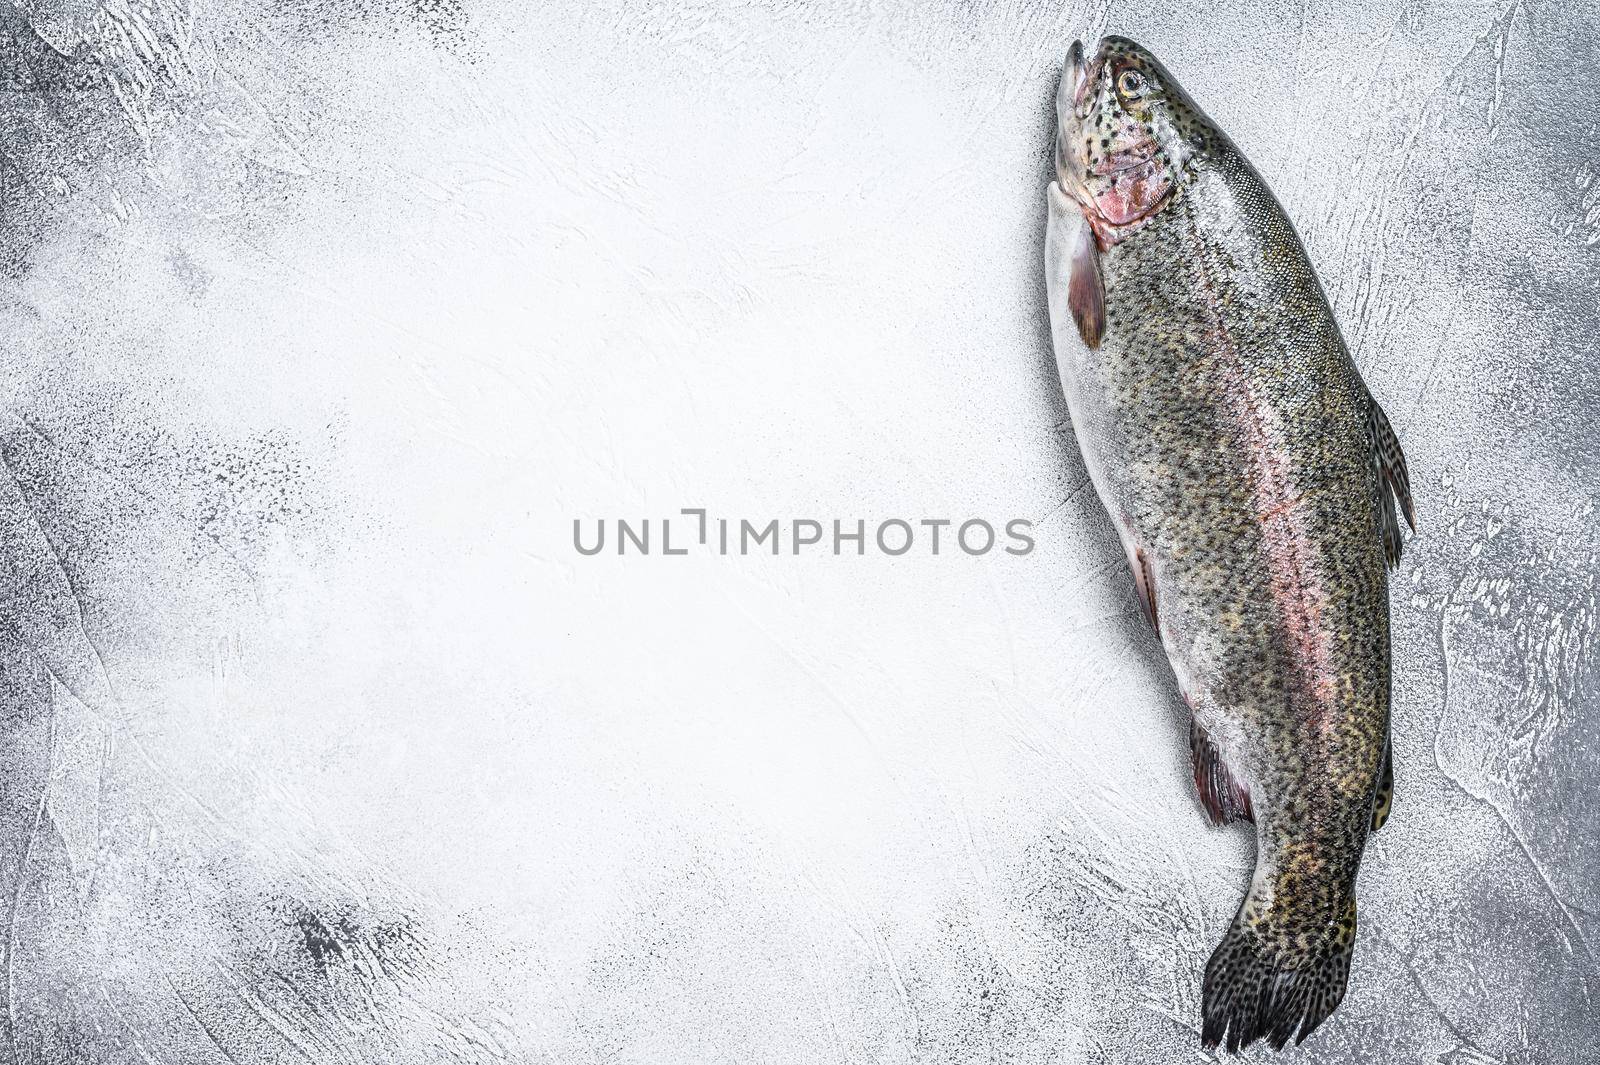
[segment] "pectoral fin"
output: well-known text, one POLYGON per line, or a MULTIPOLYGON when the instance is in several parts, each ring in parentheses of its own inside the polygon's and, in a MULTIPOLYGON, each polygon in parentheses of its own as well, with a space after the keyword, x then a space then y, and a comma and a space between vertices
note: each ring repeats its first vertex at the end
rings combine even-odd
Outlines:
POLYGON ((1100 265, 1100 252, 1091 227, 1083 224, 1073 250, 1068 293, 1068 304, 1083 341, 1091 349, 1097 349, 1104 334, 1105 326, 1105 306, 1103 281, 1100 265))

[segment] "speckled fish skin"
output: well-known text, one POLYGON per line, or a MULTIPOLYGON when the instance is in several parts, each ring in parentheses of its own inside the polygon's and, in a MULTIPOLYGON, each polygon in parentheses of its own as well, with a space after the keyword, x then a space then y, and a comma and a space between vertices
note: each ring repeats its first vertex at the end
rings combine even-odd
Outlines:
POLYGON ((1057 180, 1050 185, 1046 269, 1057 358, 1078 439, 1099 495, 1116 524, 1145 605, 1193 715, 1196 783, 1213 821, 1255 820, 1257 868, 1237 917, 1207 966, 1203 987, 1203 1041, 1236 1050, 1262 1037, 1278 1047, 1309 1034, 1342 1000, 1356 924, 1355 883, 1367 835, 1387 814, 1389 795, 1390 639, 1386 564, 1398 560, 1399 533, 1393 494, 1409 522, 1413 515, 1399 446, 1351 360, 1313 268, 1285 213, 1252 167, 1149 53, 1125 38, 1109 37, 1090 59, 1075 45, 1058 93, 1057 180))

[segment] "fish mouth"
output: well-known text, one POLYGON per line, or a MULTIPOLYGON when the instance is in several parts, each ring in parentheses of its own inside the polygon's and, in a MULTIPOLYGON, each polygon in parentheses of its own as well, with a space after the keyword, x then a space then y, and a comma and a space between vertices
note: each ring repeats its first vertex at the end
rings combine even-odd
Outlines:
POLYGON ((1086 61, 1085 45, 1081 39, 1075 39, 1070 46, 1062 70, 1056 97, 1057 126, 1055 152, 1055 160, 1058 181, 1065 189, 1080 184, 1086 176, 1084 164, 1068 146, 1076 140, 1082 124, 1087 117, 1092 85, 1091 64, 1086 61))
POLYGON ((1070 79, 1071 92, 1068 98, 1071 102, 1071 112, 1078 121, 1087 117, 1091 87, 1097 79, 1104 57, 1100 48, 1096 48, 1093 61, 1086 60, 1087 52, 1081 39, 1075 39, 1069 51, 1063 74, 1063 79, 1070 79))
POLYGON ((1075 39, 1070 47, 1062 75, 1070 89, 1069 93, 1064 94, 1072 103, 1075 116, 1084 94, 1086 68, 1084 58, 1084 47, 1081 39, 1075 39))

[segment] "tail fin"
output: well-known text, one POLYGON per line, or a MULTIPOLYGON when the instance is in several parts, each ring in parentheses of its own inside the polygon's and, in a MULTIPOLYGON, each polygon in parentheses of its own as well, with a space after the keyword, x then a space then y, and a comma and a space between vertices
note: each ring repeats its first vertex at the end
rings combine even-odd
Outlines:
POLYGON ((1227 1050, 1234 1053, 1263 1037, 1275 1049, 1282 1049, 1291 1038, 1301 1043, 1336 1009, 1345 994, 1354 936, 1355 908, 1352 896, 1345 919, 1326 926, 1308 949, 1300 949, 1301 936, 1285 936, 1273 928, 1270 908, 1259 923, 1247 922, 1243 908, 1208 962, 1202 989, 1203 1011, 1202 1043, 1209 1049, 1225 1043, 1227 1050))

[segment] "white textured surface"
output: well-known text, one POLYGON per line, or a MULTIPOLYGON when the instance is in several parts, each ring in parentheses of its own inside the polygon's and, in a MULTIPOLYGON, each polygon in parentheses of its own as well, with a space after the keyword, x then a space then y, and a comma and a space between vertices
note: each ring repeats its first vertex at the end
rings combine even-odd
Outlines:
POLYGON ((0 7, 3 408, 0 895, 10 900, 5 1016, 18 1062, 1169 1062, 1195 1059, 1199 970, 1244 890, 1249 838, 1206 826, 1190 791, 1183 714, 1075 450, 1052 367, 1038 270, 1055 70, 1073 36, 1120 31, 1150 46, 1256 162, 1300 227, 1362 368, 1407 445, 1423 525, 1395 584, 1397 807, 1369 848, 1351 993, 1334 1020, 1295 1056, 1306 1061, 1574 1062, 1594 1052, 1600 928, 1600 682, 1595 675, 1600 103, 1595 12, 1486 2, 1367 4, 1358 12, 1277 5, 597 5, 33 1, 0 7), (572 519, 664 517, 697 505, 736 519, 1034 518, 1039 546, 1030 556, 584 558, 572 550, 572 519))

